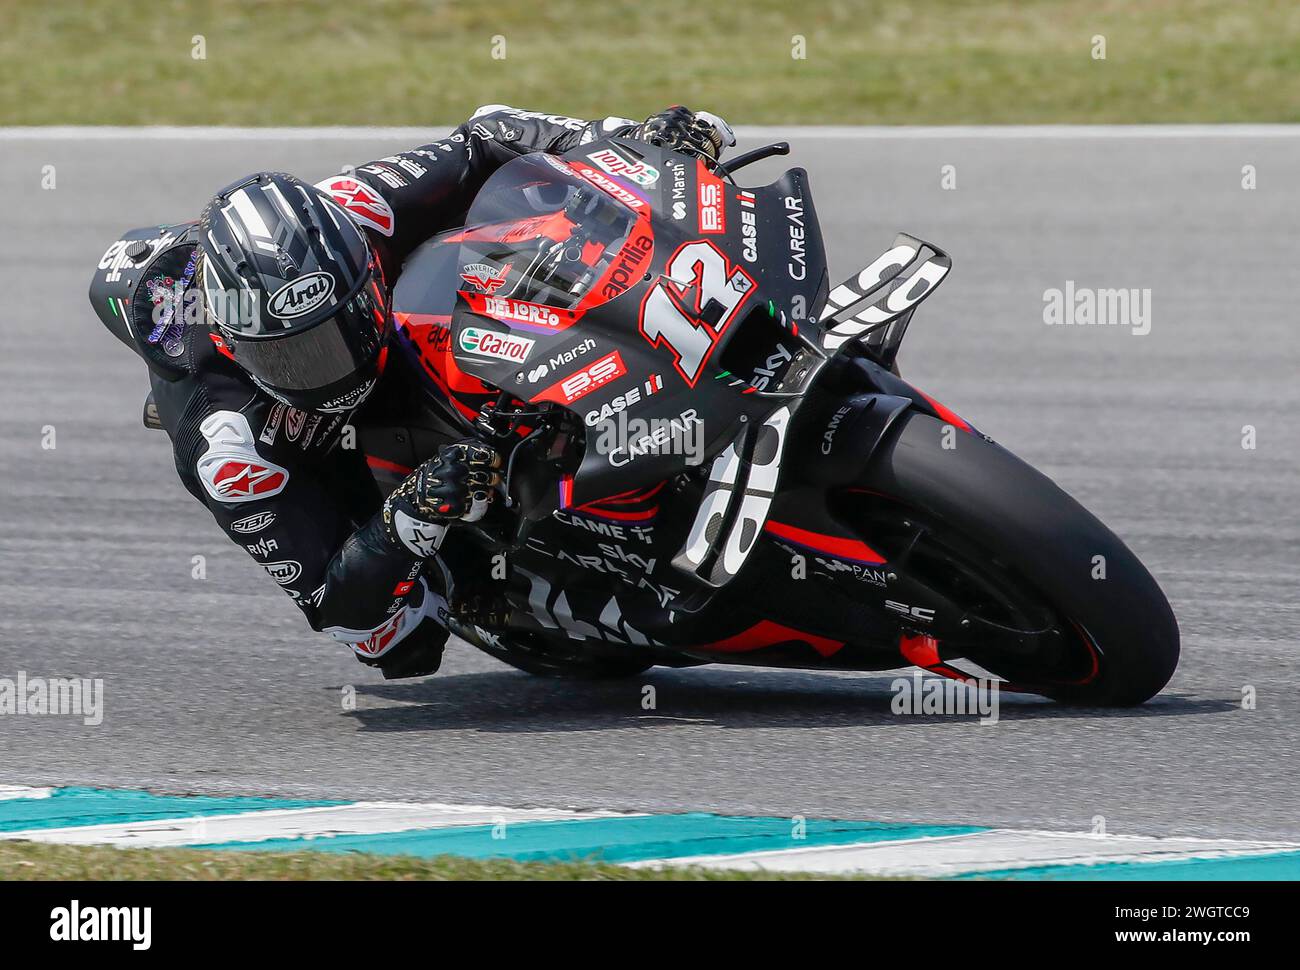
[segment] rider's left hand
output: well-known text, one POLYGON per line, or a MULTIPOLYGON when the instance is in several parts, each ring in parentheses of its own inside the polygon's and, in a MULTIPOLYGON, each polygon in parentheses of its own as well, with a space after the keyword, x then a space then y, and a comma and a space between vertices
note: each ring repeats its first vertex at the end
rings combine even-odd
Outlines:
POLYGON ((632 133, 633 137, 651 144, 696 155, 717 162, 725 148, 736 145, 736 138, 729 124, 719 116, 706 111, 694 112, 682 106, 674 106, 649 118, 632 133))

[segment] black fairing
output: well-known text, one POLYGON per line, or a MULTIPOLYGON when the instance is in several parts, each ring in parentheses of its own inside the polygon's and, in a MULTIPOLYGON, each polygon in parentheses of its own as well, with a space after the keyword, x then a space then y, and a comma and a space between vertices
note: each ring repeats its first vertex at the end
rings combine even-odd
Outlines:
POLYGON ((481 190, 469 214, 466 231, 430 241, 407 260, 393 299, 398 316, 450 314, 450 343, 459 368, 525 401, 555 403, 572 410, 587 431, 586 447, 565 500, 576 505, 656 485, 695 464, 709 464, 734 438, 745 421, 761 424, 784 400, 774 395, 802 340, 817 340, 815 319, 828 291, 825 253, 805 171, 794 168, 769 185, 744 189, 717 178, 696 159, 618 137, 582 146, 562 158, 527 155, 500 169, 481 190), (578 299, 576 292, 536 282, 537 253, 553 238, 539 233, 519 242, 490 237, 505 227, 555 219, 570 212, 563 190, 598 194, 615 216, 572 220, 584 231, 607 227, 612 262, 578 299), (697 280, 674 299, 696 303, 697 318, 677 335, 702 331, 711 300, 704 299, 709 268, 695 258, 702 255, 722 266, 714 275, 745 294, 724 311, 707 351, 696 365, 666 330, 653 326, 650 308, 671 281, 697 280), (692 428, 704 440, 692 455, 593 446, 602 427, 614 432, 613 419, 692 428), (619 374, 576 396, 561 389, 565 379, 616 353, 619 374), (484 331, 520 340, 515 358, 481 352, 484 331), (596 160, 610 150, 628 163, 647 167, 654 177, 630 177, 596 160), (518 307, 547 306, 558 311, 549 327, 518 317, 518 307), (477 292, 469 279, 490 275, 495 289, 477 292), (444 258, 448 247, 459 247, 455 261, 444 258))

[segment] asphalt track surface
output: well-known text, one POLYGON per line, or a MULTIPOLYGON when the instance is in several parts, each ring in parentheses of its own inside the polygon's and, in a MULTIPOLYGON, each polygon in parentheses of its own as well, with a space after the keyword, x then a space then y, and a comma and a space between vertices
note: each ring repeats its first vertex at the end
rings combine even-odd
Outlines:
MULTIPOLYGON (((725 667, 653 672, 631 681, 599 685, 539 681, 458 644, 440 674, 423 682, 388 684, 309 631, 290 602, 177 484, 165 436, 141 428, 144 369, 96 323, 84 295, 92 268, 120 229, 192 216, 215 188, 252 169, 279 167, 313 179, 408 144, 398 138, 0 139, 0 293, 0 675, 104 677, 106 720, 96 728, 67 717, 0 718, 0 782, 150 787, 161 791, 438 800, 508 805, 747 813, 1087 829, 1102 815, 1110 832, 1300 838, 1300 655, 1297 644, 1300 530, 1300 379, 1299 137, 1270 133, 1013 137, 964 132, 958 138, 919 133, 880 138, 795 134, 793 163, 809 168, 836 279, 866 264, 903 228, 953 253, 955 273, 917 315, 900 361, 908 377, 1055 479, 1125 538, 1166 589, 1183 629, 1183 663, 1166 693, 1136 711, 1072 710, 1004 695, 997 726, 962 717, 894 717, 888 675, 824 675, 725 667), (1081 286, 1151 288, 1152 332, 1138 337, 1123 327, 1046 327, 1042 293, 1069 280, 1081 286), (657 687, 657 710, 641 709, 642 684, 657 687), (1258 189, 1242 190, 1242 165, 1256 165, 1258 189), (942 165, 955 165, 956 190, 940 188, 942 165), (194 555, 206 556, 207 579, 191 578, 194 555), (356 710, 341 705, 342 686, 356 685, 356 710), (1243 685, 1257 690, 1257 709, 1242 710, 1243 685), (44 165, 55 165, 56 189, 40 188, 44 165), (1242 448, 1243 425, 1256 428, 1257 448, 1242 448), (56 428, 56 449, 40 447, 44 426, 56 428)), ((747 174, 756 183, 779 171, 771 161, 747 174)))

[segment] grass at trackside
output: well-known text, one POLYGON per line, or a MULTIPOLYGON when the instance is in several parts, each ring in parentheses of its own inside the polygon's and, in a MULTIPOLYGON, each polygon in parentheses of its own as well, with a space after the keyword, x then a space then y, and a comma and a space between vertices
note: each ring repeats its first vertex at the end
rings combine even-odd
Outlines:
POLYGON ((0 842, 0 882, 23 880, 155 880, 178 881, 207 880, 343 880, 432 881, 491 880, 560 881, 584 880, 615 881, 674 880, 725 881, 772 879, 801 880, 835 878, 808 874, 762 874, 681 868, 656 871, 586 863, 521 863, 505 860, 473 860, 444 855, 431 859, 306 851, 287 853, 225 851, 126 849, 98 846, 67 846, 20 842, 0 842))
POLYGON ((497 0, 485 4, 456 0, 111 0, 3 0, 0 17, 0 124, 21 124, 426 125, 461 119, 479 103, 502 102, 580 116, 624 113, 639 117, 672 102, 710 108, 740 123, 927 124, 1300 121, 1300 5, 1291 0, 823 0, 793 4, 786 0, 603 0, 497 0), (1106 60, 1091 57, 1094 34, 1106 36, 1106 60), (805 37, 806 59, 790 57, 794 35, 805 37), (193 36, 204 36, 206 60, 191 58, 193 36))

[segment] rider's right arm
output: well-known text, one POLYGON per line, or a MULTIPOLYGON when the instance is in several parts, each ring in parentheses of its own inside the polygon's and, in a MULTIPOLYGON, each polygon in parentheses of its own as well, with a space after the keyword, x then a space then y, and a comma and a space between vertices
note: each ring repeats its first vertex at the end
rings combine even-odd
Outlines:
POLYGON ((178 469, 192 492, 202 499, 228 537, 242 547, 297 604, 313 628, 351 645, 361 660, 374 661, 388 652, 436 608, 436 597, 429 593, 420 576, 425 559, 391 539, 383 526, 379 495, 360 452, 334 447, 328 471, 329 490, 323 484, 324 469, 282 433, 280 447, 269 448, 260 438, 267 425, 266 402, 253 402, 244 410, 214 410, 173 437, 178 469))
POLYGON ((559 154, 608 135, 625 133, 637 125, 631 119, 612 117, 590 121, 495 104, 479 107, 472 116, 442 139, 373 161, 315 184, 328 193, 368 232, 391 281, 412 249, 441 230, 460 225, 472 200, 489 176, 508 161, 533 151, 559 154))

